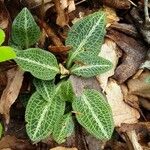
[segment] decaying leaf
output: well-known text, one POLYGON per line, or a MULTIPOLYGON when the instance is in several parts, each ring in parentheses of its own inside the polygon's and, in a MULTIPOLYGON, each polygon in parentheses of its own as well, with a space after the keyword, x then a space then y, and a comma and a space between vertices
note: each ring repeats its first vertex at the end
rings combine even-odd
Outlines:
POLYGON ((105 73, 98 76, 97 77, 98 81, 99 81, 101 86, 104 91, 105 91, 106 85, 107 87, 108 78, 113 75, 114 75, 114 71, 118 62, 119 57, 119 53, 117 49, 117 46, 115 42, 109 39, 105 39, 105 43, 102 46, 100 54, 99 52, 99 56, 100 56, 108 60, 110 60, 113 65, 112 69, 105 73))
POLYGON ((107 27, 108 27, 112 24, 119 21, 119 19, 117 15, 116 14, 115 10, 113 8, 107 7, 105 6, 103 10, 105 12, 106 16, 107 27))
POLYGON ((112 7, 118 9, 129 9, 131 5, 131 3, 127 0, 103 0, 103 4, 108 5, 106 6, 112 7))
POLYGON ((73 148, 61 147, 58 147, 50 149, 51 150, 79 150, 77 148, 73 148))
POLYGON ((130 37, 120 32, 113 30, 109 30, 107 36, 108 37, 116 42, 116 44, 126 53, 123 55, 122 62, 117 68, 115 72, 114 77, 119 83, 123 83, 125 81, 130 77, 135 74, 138 69, 144 60, 144 59, 146 55, 147 49, 144 44, 140 41, 130 37))
POLYGON ((22 87, 23 76, 24 72, 18 68, 14 68, 10 70, 7 73, 7 79, 8 79, 6 88, 5 89, 3 92, 3 93, 0 100, 0 113, 4 115, 7 125, 9 122, 10 117, 9 114, 10 108, 13 103, 14 103, 18 96, 20 91, 21 85, 22 87))
POLYGON ((34 146, 27 141, 25 140, 18 139, 14 136, 6 135, 8 136, 3 137, 0 142, 0 150, 4 149, 4 150, 8 149, 13 150, 13 149, 18 150, 34 150, 35 149, 34 146))
POLYGON ((53 2, 54 2, 57 14, 57 17, 56 24, 62 27, 63 27, 68 24, 68 20, 66 14, 65 15, 65 10, 62 9, 61 5, 60 0, 53 0, 53 2))
POLYGON ((145 81, 148 76, 150 76, 150 72, 149 71, 145 71, 147 72, 143 72, 137 79, 130 79, 127 83, 129 89, 129 93, 134 94, 138 96, 140 96, 146 98, 150 100, 150 84, 146 83, 146 81, 145 81))
POLYGON ((122 123, 128 123, 130 124, 135 123, 139 120, 138 119, 140 116, 139 112, 135 109, 131 107, 123 101, 123 95, 121 89, 121 88, 117 83, 116 81, 111 79, 108 83, 108 84, 105 91, 106 92, 106 96, 109 104, 110 104, 113 114, 114 122, 115 122, 115 126, 121 126, 122 123))

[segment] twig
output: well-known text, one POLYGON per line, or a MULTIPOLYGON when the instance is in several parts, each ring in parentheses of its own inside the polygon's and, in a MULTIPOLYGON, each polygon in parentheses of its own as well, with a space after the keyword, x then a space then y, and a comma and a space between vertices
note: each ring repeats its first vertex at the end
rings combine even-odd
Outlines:
POLYGON ((130 3, 136 7, 138 6, 133 2, 130 0, 128 0, 130 3))
POLYGON ((80 1, 75 4, 76 6, 86 1, 87 0, 82 0, 80 1))

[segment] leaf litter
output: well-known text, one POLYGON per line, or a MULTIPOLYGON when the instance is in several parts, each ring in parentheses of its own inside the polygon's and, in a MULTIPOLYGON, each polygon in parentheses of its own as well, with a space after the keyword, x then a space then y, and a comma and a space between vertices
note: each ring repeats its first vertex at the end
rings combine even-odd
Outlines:
MULTIPOLYGON (((75 0, 55 1, 49 0, 45 1, 43 6, 42 1, 35 0, 31 2, 27 0, 23 1, 12 0, 11 5, 10 2, 6 3, 1 1, 0 20, 0 27, 4 29, 9 34, 6 34, 8 40, 10 35, 9 21, 12 14, 9 12, 13 7, 11 6, 17 6, 17 8, 14 12, 16 15, 20 10, 21 5, 27 6, 32 10, 34 15, 38 17, 37 21, 40 27, 44 30, 45 34, 42 45, 48 49, 60 59, 63 64, 66 60, 66 53, 72 48, 64 45, 64 41, 66 36, 66 32, 70 29, 69 26, 72 26, 72 23, 75 18, 81 19, 82 17, 101 9, 99 6, 104 6, 107 17, 107 33, 99 56, 109 59, 113 64, 113 68, 108 72, 94 78, 89 79, 85 81, 84 79, 71 76, 70 79, 77 95, 80 95, 83 88, 88 86, 103 92, 107 98, 112 110, 116 128, 116 132, 114 134, 120 138, 113 137, 103 145, 99 145, 98 149, 103 149, 112 148, 117 150, 124 148, 144 149, 148 148, 148 141, 146 140, 147 134, 145 131, 149 132, 150 126, 146 124, 150 121, 150 116, 148 110, 150 110, 150 95, 149 97, 150 89, 149 84, 144 81, 150 75, 149 70, 149 60, 147 57, 147 53, 149 41, 149 28, 148 24, 144 25, 145 19, 139 12, 144 12, 144 7, 142 1, 114 0, 102 0, 103 4, 96 0, 92 0, 91 2, 79 0, 75 0), (136 77, 134 76, 139 70, 142 65, 144 71, 136 77), (38 15, 40 11, 44 15, 44 20, 38 15), (130 12, 131 5, 133 8, 130 12), (141 33, 142 35, 145 38, 141 38, 141 33), (132 6, 136 3, 136 7, 132 6), (12 7, 8 11, 8 7, 12 7)), ((20 93, 21 86, 22 86, 24 72, 12 65, 14 62, 8 62, 8 65, 0 64, 0 89, 1 93, 0 106, 0 111, 3 115, 5 119, 3 124, 5 128, 5 122, 11 124, 13 108, 20 93), (13 67, 13 69, 8 70, 9 67, 13 67)), ((97 140, 96 142, 94 138, 90 138, 90 143, 87 139, 86 134, 88 134, 78 127, 76 130, 81 130, 84 132, 77 132, 73 140, 59 145, 53 142, 50 144, 47 142, 38 146, 28 143, 28 137, 24 137, 24 142, 28 144, 23 145, 25 149, 34 149, 39 147, 44 150, 47 148, 54 150, 74 150, 78 149, 87 150, 87 147, 82 145, 89 145, 89 150, 94 150, 93 142, 96 147, 97 140), (81 134, 81 141, 76 143, 78 134, 81 134)), ((22 139, 16 142, 16 137, 8 137, 5 133, 0 142, 0 148, 23 149, 22 147, 17 147, 22 144, 22 139), (7 143, 11 140, 11 144, 7 143)), ((24 93, 28 94, 28 89, 24 87, 24 93)), ((27 75, 31 83, 32 80, 30 75, 27 75)), ((21 118, 22 123, 24 123, 23 119, 21 118)), ((17 118, 13 118, 14 122, 17 118)))

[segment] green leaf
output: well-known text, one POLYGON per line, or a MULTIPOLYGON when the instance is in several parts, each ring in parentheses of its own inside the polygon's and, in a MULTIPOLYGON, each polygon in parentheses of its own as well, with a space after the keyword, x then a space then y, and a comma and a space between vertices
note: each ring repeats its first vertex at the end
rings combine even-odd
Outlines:
POLYGON ((35 86, 38 93, 47 101, 51 101, 51 97, 54 93, 55 95, 54 91, 56 87, 53 81, 45 81, 43 80, 35 79, 33 83, 34 83, 35 86))
POLYGON ((69 57, 67 63, 67 67, 70 68, 75 58, 78 57, 79 54, 84 51, 89 51, 94 55, 98 55, 100 51, 100 49, 102 45, 105 33, 105 25, 106 27, 105 18, 105 14, 102 12, 96 12, 82 19, 73 25, 68 34, 68 36, 66 40, 66 45, 69 45, 73 47, 73 50, 69 53, 69 57))
POLYGON ((0 31, 0 46, 5 40, 5 33, 1 28, 0 31))
POLYGON ((3 132, 3 127, 1 123, 0 124, 0 139, 1 139, 3 132))
POLYGON ((8 46, 1 46, 0 49, 0 62, 6 61, 12 59, 14 59, 16 57, 16 53, 14 52, 13 48, 12 48, 8 46))
POLYGON ((76 98, 73 102, 73 109, 76 113, 76 117, 79 123, 91 134, 97 138, 103 140, 112 138, 111 137, 114 129, 114 125, 112 116, 112 112, 110 107, 105 98, 102 94, 95 90, 86 89, 81 96, 76 98))
POLYGON ((17 56, 15 60, 17 63, 23 70, 28 71, 34 76, 37 78, 44 80, 50 80, 54 78, 59 71, 59 67, 56 59, 54 55, 51 53, 38 48, 31 48, 29 49, 17 52, 17 56))
POLYGON ((106 72, 112 68, 112 63, 110 61, 98 56, 89 56, 91 57, 86 56, 82 58, 81 63, 79 61, 79 64, 75 64, 71 69, 70 72, 71 70, 71 74, 74 74, 78 76, 87 77, 92 77, 106 72))
POLYGON ((73 134, 74 128, 74 123, 71 115, 70 113, 65 115, 64 115, 58 123, 56 124, 55 125, 52 136, 53 136, 53 139, 59 144, 63 143, 67 137, 71 136, 72 132, 73 134))
POLYGON ((32 15, 27 8, 23 8, 22 10, 17 16, 13 22, 12 27, 12 39, 14 43, 22 47, 23 48, 28 48, 34 44, 36 43, 40 36, 40 30, 35 21, 34 20, 33 16, 32 15))
POLYGON ((65 102, 64 102, 56 95, 49 101, 44 100, 42 96, 37 92, 35 92, 31 97, 28 103, 26 108, 25 119, 27 123, 26 128, 27 133, 31 140, 35 142, 39 142, 41 140, 46 138, 52 133, 54 126, 63 115, 65 108, 65 102))
POLYGON ((73 101, 74 93, 72 85, 70 80, 66 80, 68 81, 63 81, 59 84, 61 84, 60 92, 59 92, 61 99, 64 99, 62 100, 71 102, 73 101))

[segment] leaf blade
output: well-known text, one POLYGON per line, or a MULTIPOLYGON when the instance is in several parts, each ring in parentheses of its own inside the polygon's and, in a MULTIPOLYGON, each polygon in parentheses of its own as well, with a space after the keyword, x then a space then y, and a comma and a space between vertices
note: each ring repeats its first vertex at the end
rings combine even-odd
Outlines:
POLYGON ((27 8, 23 8, 22 10, 17 16, 13 22, 12 27, 12 38, 13 42, 17 45, 19 45, 23 48, 28 48, 34 44, 36 43, 40 36, 40 30, 35 21, 34 20, 33 16, 32 15, 27 8))
POLYGON ((45 51, 39 48, 32 48, 22 51, 17 51, 17 56, 15 60, 16 62, 23 70, 28 71, 34 76, 40 79, 46 80, 50 80, 54 78, 57 73, 59 73, 59 67, 57 61, 55 57, 52 53, 48 52, 45 51))
POLYGON ((66 40, 66 45, 69 45, 73 47, 73 52, 70 52, 69 57, 67 64, 68 69, 69 68, 74 60, 81 52, 86 51, 91 51, 94 55, 98 55, 100 48, 102 44, 105 33, 105 14, 102 12, 96 12, 82 19, 75 24, 73 26, 68 34, 68 36, 66 40))
POLYGON ((5 40, 5 33, 0 27, 0 46, 5 40))
POLYGON ((72 132, 73 134, 74 128, 74 124, 71 114, 69 113, 70 114, 65 114, 61 119, 55 126, 53 131, 53 135, 52 135, 55 141, 59 144, 63 143, 67 137, 71 136, 72 132))
POLYGON ((71 73, 76 75, 78 76, 87 77, 85 78, 91 77, 104 73, 112 68, 112 63, 108 60, 105 59, 101 57, 96 56, 92 57, 93 56, 89 57, 87 56, 89 55, 83 55, 83 56, 80 60, 79 58, 79 62, 81 59, 81 64, 75 64, 71 69, 71 73))
POLYGON ((8 46, 1 46, 0 49, 0 62, 6 61, 12 59, 16 58, 16 54, 13 49, 14 48, 12 48, 8 46))
POLYGON ((80 97, 76 98, 77 99, 73 101, 73 106, 72 104, 74 111, 76 111, 77 112, 76 117, 79 123, 90 133, 94 136, 99 139, 110 139, 114 128, 114 124, 113 122, 112 115, 110 107, 106 101, 103 95, 98 92, 94 90, 92 90, 86 89, 80 97))
POLYGON ((45 101, 39 93, 35 92, 31 97, 27 105, 25 117, 26 123, 27 121, 26 130, 28 135, 32 141, 37 142, 47 137, 52 133, 54 124, 58 121, 63 114, 65 109, 65 103, 61 101, 58 97, 53 98, 50 102, 45 101))

